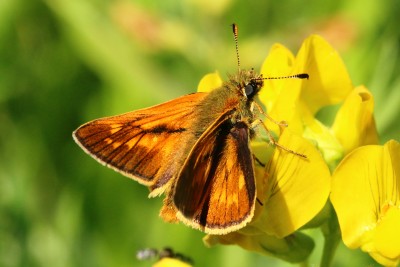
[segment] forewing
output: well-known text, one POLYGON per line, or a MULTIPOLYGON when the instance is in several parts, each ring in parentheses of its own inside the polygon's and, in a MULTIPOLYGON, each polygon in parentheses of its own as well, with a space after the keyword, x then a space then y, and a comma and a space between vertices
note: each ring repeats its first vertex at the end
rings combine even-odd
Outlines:
POLYGON ((207 93, 196 93, 181 97, 165 103, 152 107, 116 116, 98 119, 87 123, 78 128, 73 134, 75 141, 90 155, 101 163, 145 185, 150 186, 152 190, 162 188, 171 178, 179 173, 187 153, 196 141, 193 137, 193 133, 189 129, 195 118, 195 111, 207 93))
POLYGON ((211 128, 202 135, 192 150, 181 171, 174 189, 174 203, 178 210, 177 217, 184 222, 209 234, 224 234, 244 227, 251 219, 254 212, 256 192, 253 161, 249 145, 249 128, 244 122, 239 122, 232 126, 227 114, 219 119, 211 128))

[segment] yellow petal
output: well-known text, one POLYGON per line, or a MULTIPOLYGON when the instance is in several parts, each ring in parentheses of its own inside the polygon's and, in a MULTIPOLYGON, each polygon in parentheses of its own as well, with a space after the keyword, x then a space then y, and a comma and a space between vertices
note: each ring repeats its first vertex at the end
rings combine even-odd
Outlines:
MULTIPOLYGON (((336 104, 344 100, 348 94, 352 91, 352 84, 345 67, 338 53, 322 38, 316 35, 312 35, 304 41, 302 46, 294 61, 292 55, 284 47, 277 45, 272 49, 270 54, 264 63, 262 70, 263 76, 281 76, 302 73, 308 73, 310 77, 308 80, 289 79, 266 81, 263 89, 260 93, 260 100, 267 108, 268 114, 277 121, 287 121, 291 130, 298 134, 302 134, 304 120, 306 116, 313 118, 316 112, 322 107, 328 105, 336 104), (278 66, 279 72, 271 72, 275 65, 278 66)), ((276 130, 276 126, 268 124, 271 129, 276 130)))
POLYGON ((264 77, 275 77, 284 75, 292 70, 294 62, 294 56, 291 51, 281 44, 277 43, 272 46, 267 57, 262 65, 261 72, 264 77))
POLYGON ((190 267, 193 265, 190 265, 184 262, 174 258, 170 258, 167 257, 163 258, 154 264, 153 267, 190 267))
MULTIPOLYGON (((288 121, 292 131, 300 134, 303 128, 302 128, 300 116, 297 105, 301 90, 301 81, 296 79, 279 79, 275 80, 265 80, 263 89, 260 91, 259 96, 260 101, 264 104, 269 115, 277 121, 288 121)), ((285 47, 279 44, 275 44, 271 49, 269 54, 262 66, 261 73, 264 77, 279 77, 293 74, 294 58, 293 54, 285 47)), ((274 124, 266 121, 268 127, 274 131, 278 131, 278 127, 274 124)))
POLYGON ((263 210, 257 220, 252 225, 271 235, 279 237, 284 237, 292 233, 311 220, 324 206, 328 197, 330 189, 330 172, 321 155, 309 141, 296 135, 291 134, 289 130, 285 130, 279 140, 279 144, 296 152, 306 155, 307 159, 301 157, 285 151, 280 148, 276 148, 272 159, 266 168, 266 196, 257 196, 263 204, 263 210))
POLYGON ((342 145, 346 154, 355 148, 360 146, 372 144, 378 144, 378 136, 373 115, 374 104, 372 95, 364 86, 359 86, 353 90, 351 94, 349 95, 337 114, 332 129, 336 137, 342 145))
MULTIPOLYGON (((332 185, 331 200, 338 217, 344 243, 351 248, 356 248, 364 245, 363 250, 372 251, 376 245, 373 241, 380 223, 384 222, 383 218, 387 215, 388 207, 400 205, 400 144, 393 140, 386 143, 383 147, 375 145, 364 146, 354 150, 346 156, 334 172, 332 185)), ((393 236, 398 235, 399 227, 391 228, 393 236)), ((386 225, 391 225, 391 219, 386 225)), ((378 231, 385 233, 383 229, 378 231)), ((385 255, 382 250, 381 254, 385 255)))
MULTIPOLYGON (((376 216, 378 207, 375 206, 375 202, 374 195, 378 195, 376 184, 377 183, 375 175, 378 168, 375 163, 380 161, 384 150, 379 146, 365 146, 357 149, 344 158, 333 174, 332 183, 331 201, 338 216, 340 226, 342 234, 343 241, 349 248, 357 248, 364 242, 363 237, 365 238, 364 234, 370 231, 375 227, 377 220, 376 216)), ((382 172, 380 166, 378 171, 382 172)))
MULTIPOLYGON (((294 61, 294 56, 287 48, 280 44, 276 44, 271 47, 268 57, 265 60, 262 66, 260 73, 265 77, 278 77, 288 75, 291 73, 293 67, 294 61)), ((263 89, 260 91, 259 96, 260 101, 264 104, 268 112, 271 110, 284 85, 286 81, 282 80, 265 80, 263 89)))
POLYGON ((217 72, 206 74, 200 81, 198 87, 198 92, 208 92, 219 87, 221 87, 223 82, 218 72, 216 71, 217 72))
POLYGON ((376 249, 380 254, 388 258, 393 259, 400 259, 400 207, 390 207, 377 226, 374 236, 374 241, 376 249))
POLYGON ((390 259, 382 256, 381 254, 373 252, 370 252, 369 255, 376 261, 383 266, 390 267, 397 267, 399 263, 399 259, 390 259))
POLYGON ((298 73, 305 72, 309 74, 310 78, 303 85, 301 96, 302 101, 304 101, 306 106, 310 109, 311 113, 315 114, 321 107, 338 103, 344 100, 353 88, 349 75, 344 64, 336 50, 331 47, 330 44, 321 37, 317 35, 312 35, 304 41, 302 46, 296 57, 296 63, 293 70, 293 73, 298 73))

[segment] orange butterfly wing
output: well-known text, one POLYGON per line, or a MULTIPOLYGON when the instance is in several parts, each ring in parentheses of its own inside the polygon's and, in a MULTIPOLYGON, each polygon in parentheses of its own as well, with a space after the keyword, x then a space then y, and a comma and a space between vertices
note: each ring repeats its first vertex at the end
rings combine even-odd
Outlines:
POLYGON ((187 224, 211 234, 224 234, 241 228, 250 221, 254 213, 256 193, 254 170, 252 155, 249 144, 249 126, 243 122, 239 122, 232 127, 229 116, 232 111, 228 111, 217 120, 200 138, 193 148, 180 173, 173 194, 173 201, 178 210, 177 217, 187 224))
POLYGON ((193 93, 156 106, 115 116, 98 119, 87 123, 78 128, 73 134, 75 141, 90 155, 101 163, 147 186, 152 190, 151 195, 161 194, 172 177, 178 174, 190 149, 196 141, 193 137, 193 133, 189 130, 195 117, 195 110, 207 94, 203 93, 193 93))

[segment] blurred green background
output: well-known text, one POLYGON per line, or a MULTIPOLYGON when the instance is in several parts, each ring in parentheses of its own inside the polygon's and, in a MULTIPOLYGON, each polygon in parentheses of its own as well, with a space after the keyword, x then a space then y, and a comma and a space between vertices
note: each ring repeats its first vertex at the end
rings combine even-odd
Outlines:
MULTIPOLYGON (((235 246, 219 246, 208 250, 202 243, 203 234, 182 225, 165 224, 158 216, 163 198, 148 199, 146 188, 99 164, 84 153, 72 140, 71 132, 81 124, 95 118, 117 114, 159 103, 196 90, 198 82, 204 74, 217 70, 222 74, 236 71, 236 60, 230 24, 235 21, 239 26, 239 43, 242 67, 259 69, 273 43, 281 42, 296 53, 303 39, 312 33, 321 34, 340 52, 355 85, 364 84, 371 90, 375 98, 375 113, 382 144, 392 138, 399 140, 400 90, 399 61, 400 29, 398 25, 399 1, 348 1, 330 0, 322 2, 317 0, 305 1, 286 0, 276 1, 188 0, 184 1, 84 0, 2 0, 0 6, 0 266, 151 266, 152 262, 140 262, 135 259, 136 250, 147 247, 161 248, 167 245, 192 258, 197 266, 293 266, 284 262, 245 251, 235 246)), ((378 266, 369 256, 357 250, 351 252, 341 244, 333 266, 378 266)), ((317 246, 309 262, 317 266, 321 252, 321 234, 315 230, 310 232, 316 238, 317 246)))

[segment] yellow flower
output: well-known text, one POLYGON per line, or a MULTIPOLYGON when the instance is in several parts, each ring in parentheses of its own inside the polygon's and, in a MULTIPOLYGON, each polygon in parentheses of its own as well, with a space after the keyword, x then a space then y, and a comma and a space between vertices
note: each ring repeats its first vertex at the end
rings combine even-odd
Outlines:
POLYGON ((189 258, 179 253, 174 252, 171 248, 167 247, 160 250, 150 248, 142 249, 138 251, 136 256, 138 260, 149 260, 157 258, 157 262, 153 263, 153 267, 191 267, 192 260, 189 258))
MULTIPOLYGON (((372 94, 363 86, 353 87, 346 69, 338 53, 321 37, 313 35, 305 40, 296 57, 280 43, 273 46, 261 69, 262 77, 277 77, 301 73, 309 73, 309 80, 288 79, 266 80, 258 97, 269 115, 276 121, 286 121, 288 126, 282 133, 280 127, 268 120, 263 121, 279 138, 279 144, 299 153, 307 155, 307 160, 276 148, 273 154, 259 142, 252 142, 253 151, 257 157, 268 163, 265 169, 260 168, 256 169, 257 183, 257 197, 264 205, 257 205, 254 217, 247 227, 224 236, 206 236, 204 240, 207 245, 222 244, 236 244, 246 249, 275 256, 290 261, 304 260, 312 249, 307 240, 297 230, 312 220, 313 227, 321 225, 329 247, 328 251, 321 264, 328 266, 339 238, 339 231, 336 218, 329 203, 324 208, 330 189, 331 176, 328 167, 333 170, 346 155, 352 155, 363 149, 359 147, 378 144, 378 137, 373 114, 374 103, 372 94), (332 125, 325 125, 316 118, 317 114, 324 106, 341 104, 332 125)), ((400 212, 398 196, 400 190, 397 185, 391 192, 397 197, 382 203, 382 198, 375 198, 375 206, 380 205, 375 213, 383 216, 374 218, 380 221, 373 234, 369 231, 354 243, 345 241, 350 247, 362 246, 363 250, 368 251, 378 262, 386 264, 399 262, 399 251, 394 249, 400 247, 399 241, 387 241, 388 234, 396 235, 396 240, 400 240, 399 233, 393 230, 395 223, 399 225, 400 212)), ((355 188, 348 187, 349 196, 341 194, 340 185, 332 190, 332 196, 340 196, 342 206, 334 205, 341 227, 344 214, 356 214, 347 203, 353 202, 351 192, 355 192, 355 188)), ((220 86, 222 82, 217 72, 204 77, 198 89, 204 91, 220 86)), ((355 227, 348 218, 348 229, 352 240, 357 236, 357 231, 367 231, 361 227, 354 233, 355 227)), ((364 167, 360 159, 357 165, 353 165, 351 171, 356 172, 364 167)), ((347 177, 347 183, 352 184, 361 181, 349 181, 352 177, 347 177)), ((347 166, 347 157, 340 166, 347 166)), ((341 229, 345 240, 345 229, 341 229)), ((339 168, 334 174, 341 173, 339 168)), ((369 211, 375 210, 368 206, 369 211)), ((376 181, 374 186, 380 185, 376 181)))
MULTIPOLYGON (((373 98, 366 88, 360 87, 354 89, 346 69, 338 53, 320 36, 313 35, 305 40, 296 57, 282 45, 274 45, 263 65, 261 73, 266 77, 273 77, 282 76, 282 73, 288 74, 302 73, 307 72, 311 79, 299 81, 294 79, 276 80, 267 80, 264 89, 260 93, 260 99, 267 109, 269 115, 278 121, 283 120, 287 122, 290 130, 316 143, 318 148, 322 153, 325 160, 332 169, 347 153, 358 146, 378 143, 378 139, 373 114, 373 98), (324 106, 337 104, 345 101, 337 115, 332 129, 324 125, 315 118, 316 113, 324 106)), ((274 125, 270 123, 269 127, 274 129, 274 125)))
POLYGON ((218 72, 216 71, 215 73, 211 73, 204 76, 199 83, 197 92, 208 92, 214 89, 218 88, 222 86, 223 82, 218 72))
POLYGON ((340 164, 333 174, 331 201, 337 213, 344 243, 351 248, 361 247, 363 251, 367 252, 379 263, 386 266, 396 266, 400 261, 400 148, 400 144, 393 140, 382 146, 373 145, 360 147, 349 154, 340 164))
POLYGON ((378 136, 373 115, 374 104, 372 95, 364 86, 357 86, 346 98, 344 103, 337 114, 332 128, 333 134, 342 146, 345 154, 349 153, 352 149, 365 145, 374 144, 378 144, 378 136))
MULTIPOLYGON (((264 77, 272 77, 281 76, 281 73, 291 74, 307 72, 311 78, 299 82, 293 79, 279 80, 267 80, 264 90, 260 94, 260 99, 266 107, 270 116, 277 120, 284 120, 288 122, 288 129, 312 141, 322 154, 330 169, 334 170, 343 157, 360 146, 378 144, 378 136, 373 115, 374 102, 371 93, 363 86, 353 87, 344 65, 337 52, 324 40, 318 36, 314 35, 306 39, 295 58, 287 49, 280 45, 276 45, 271 49, 271 53, 265 61, 262 70, 264 77), (343 102, 338 111, 332 126, 325 125, 315 118, 320 109, 327 105, 333 105, 343 102)), ((325 230, 330 228, 331 232, 324 232, 327 242, 336 242, 340 239, 336 236, 335 226, 335 217, 332 213, 327 220, 325 230)), ((276 126, 269 122, 268 126, 276 131, 276 126)), ((326 261, 331 261, 328 255, 326 261)), ((331 244, 333 250, 335 245, 331 244)))
POLYGON ((174 258, 165 257, 161 259, 154 264, 153 267, 190 267, 193 266, 187 263, 174 258))
POLYGON ((288 122, 291 129, 302 135, 305 126, 310 127, 309 122, 320 108, 328 105, 337 104, 343 101, 353 88, 352 84, 345 67, 338 53, 322 38, 316 35, 312 35, 304 41, 296 57, 287 49, 283 46, 279 44, 273 46, 268 57, 264 62, 261 71, 264 77, 278 77, 284 75, 299 73, 308 73, 311 79, 299 81, 294 79, 276 80, 268 80, 265 84, 265 89, 260 92, 260 100, 265 104, 269 114, 276 120, 284 120, 288 122))

